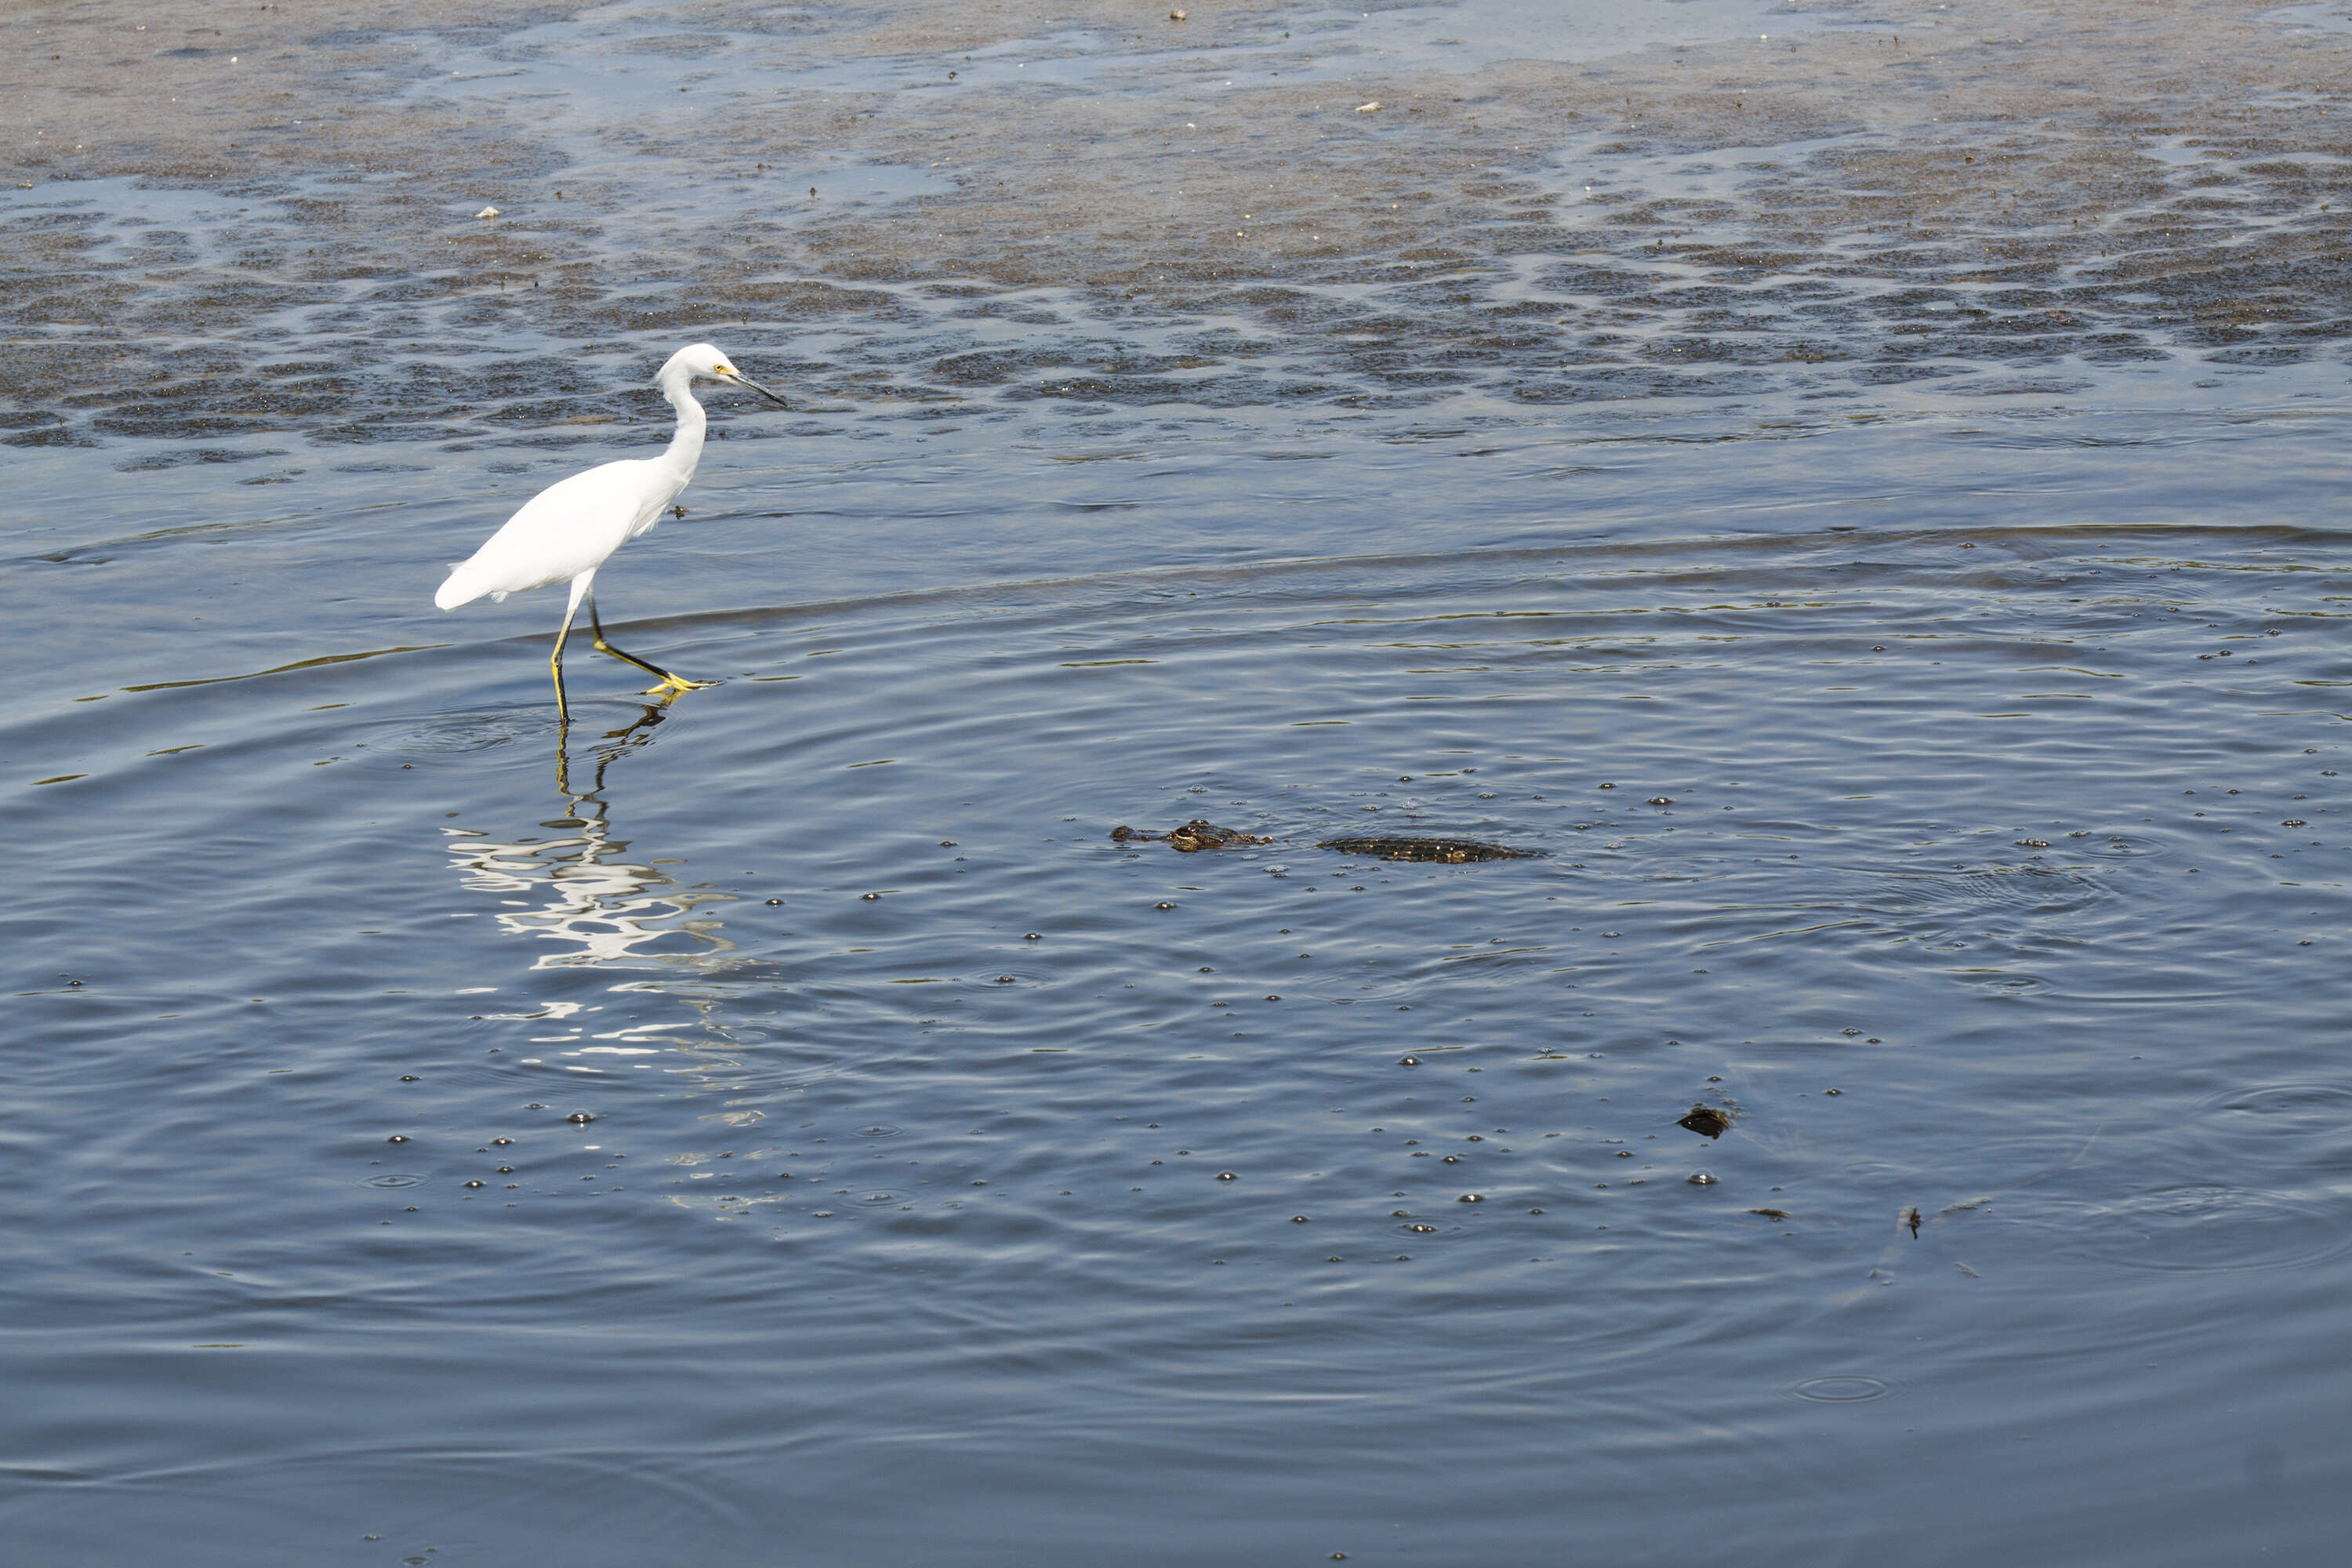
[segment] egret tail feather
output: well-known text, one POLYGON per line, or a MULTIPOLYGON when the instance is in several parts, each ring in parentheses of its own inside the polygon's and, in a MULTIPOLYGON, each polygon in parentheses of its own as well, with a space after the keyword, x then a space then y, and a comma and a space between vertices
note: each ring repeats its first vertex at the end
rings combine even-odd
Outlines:
POLYGON ((436 605, 445 611, 452 610, 482 596, 488 587, 478 573, 468 573, 472 562, 454 564, 449 574, 435 592, 436 605))

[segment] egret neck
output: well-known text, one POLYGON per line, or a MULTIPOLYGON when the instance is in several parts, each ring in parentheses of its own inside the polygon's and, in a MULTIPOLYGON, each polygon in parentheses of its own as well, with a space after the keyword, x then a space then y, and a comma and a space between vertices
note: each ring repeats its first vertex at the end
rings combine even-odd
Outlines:
POLYGON ((697 369, 682 354, 673 357, 657 378, 659 388, 677 415, 677 427, 659 462, 677 477, 677 488, 681 490, 696 470, 705 438, 708 419, 700 404, 693 395, 689 386, 697 369))

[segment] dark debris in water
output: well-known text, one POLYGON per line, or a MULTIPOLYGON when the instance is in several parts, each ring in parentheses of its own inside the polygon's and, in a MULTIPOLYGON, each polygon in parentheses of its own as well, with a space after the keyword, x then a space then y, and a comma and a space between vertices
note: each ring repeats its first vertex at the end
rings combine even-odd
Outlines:
POLYGON ((1731 1113, 1701 1104, 1693 1106, 1688 1113, 1677 1121, 1676 1125, 1710 1139, 1719 1138, 1730 1126, 1734 1118, 1731 1113))
POLYGON ((1477 840, 1414 837, 1344 837, 1320 841, 1316 847, 1393 861, 1454 863, 1539 858, 1546 852, 1477 840))

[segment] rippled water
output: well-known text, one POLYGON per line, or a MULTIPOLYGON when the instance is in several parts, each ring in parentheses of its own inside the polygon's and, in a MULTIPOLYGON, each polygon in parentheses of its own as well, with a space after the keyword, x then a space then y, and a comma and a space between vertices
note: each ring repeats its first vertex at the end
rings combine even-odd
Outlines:
MULTIPOLYGON (((677 171, 654 95, 827 93, 952 123, 935 53, 1038 118, 991 154, 1045 181, 1056 114, 1135 114, 1199 88, 1208 41, 1270 75, 1311 36, 1315 91, 1380 68, 1499 105, 1530 88, 1513 6, 1208 15, 1181 67, 1107 21, 619 10, 317 36, 301 46, 379 99, 544 159, 539 237, 475 228, 463 171, 288 156, 257 180, 92 168, 0 194, 19 284, 5 582, 18 670, 0 711, 14 808, 5 1358, 12 1398, 0 1529, 40 1563, 1154 1563, 1676 1561, 2201 1563, 2319 1547, 2345 1482, 2337 1324, 2352 1266, 2352 1079, 2343 1068, 2347 655, 2341 319, 2325 270, 2334 165, 2173 126, 2035 129, 2093 163, 2126 140, 2147 248, 2203 259, 2131 287, 2053 247, 2036 279, 1987 277, 1976 216, 1902 254, 1824 228, 1750 250, 1779 213, 1859 206, 1836 169, 1891 172, 1925 144, 1885 123, 1737 142, 1686 118, 1644 148, 1571 127, 1507 165, 1424 127, 1431 201, 1478 218, 1448 257, 1407 233, 1231 261, 1169 251, 1165 281, 1112 277, 1114 213, 1020 275, 1048 228, 853 125, 788 167, 719 172, 822 193, 806 210, 677 171), (434 613, 438 575, 540 485, 663 434, 645 376, 687 336, 710 336, 794 397, 788 415, 721 394, 688 515, 631 546, 598 584, 622 645, 718 686, 659 704, 575 643, 566 733, 545 679, 551 595, 434 613), (1369 836, 1472 837, 1539 853, 1478 865, 1387 861, 1317 846, 1369 836), (1196 853, 1110 833, 1199 818, 1271 841, 1196 853), (977 240, 923 258, 860 237, 930 224, 977 240), (761 268, 726 247, 759 212, 761 268)), ((1765 10, 1711 4, 1632 12, 1651 53, 1547 44, 1569 85, 1693 68, 1765 10)), ((2328 34, 2302 9, 2242 28, 2243 77, 2328 34)), ((1864 47, 1869 17, 1795 12, 1805 47, 1864 47)))

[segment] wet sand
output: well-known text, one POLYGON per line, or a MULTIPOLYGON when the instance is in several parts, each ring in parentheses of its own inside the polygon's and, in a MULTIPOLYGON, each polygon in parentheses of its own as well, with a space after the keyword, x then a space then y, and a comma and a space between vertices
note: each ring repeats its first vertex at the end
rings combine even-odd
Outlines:
MULTIPOLYGON (((160 5, 130 26, 99 6, 41 6, 9 25, 6 178, 53 202, 103 176, 222 193, 251 205, 252 233, 99 258, 88 221, 16 219, 6 230, 11 332, 0 370, 25 412, 151 405, 178 340, 205 339, 205 385, 172 389, 175 411, 218 423, 323 409, 253 373, 264 356, 240 339, 261 310, 337 300, 357 281, 396 279, 407 300, 468 306, 451 324, 482 335, 793 330, 818 322, 887 328, 925 298, 1050 290, 1094 318, 1097 342, 1034 332, 1019 343, 802 365, 831 398, 954 403, 1024 386, 1086 403, 1416 406, 1474 391, 1496 406, 1791 388, 1845 396, 1948 374, 1922 363, 1959 356, 2030 372, 2066 361, 2122 366, 2185 347, 2225 365, 2290 365, 2333 353, 2343 334, 2352 33, 2290 24, 2252 5, 2035 6, 1996 4, 1790 7, 1790 35, 1443 70, 1444 46, 1374 50, 1330 15, 1202 4, 1181 25, 1131 7, 918 5, 877 26, 866 14, 715 7, 340 5, 290 11, 160 5), (1219 316, 1252 363, 1148 340, 1172 314, 1219 316)), ((2086 384, 2063 374, 2008 385, 2032 395, 2086 384)))

